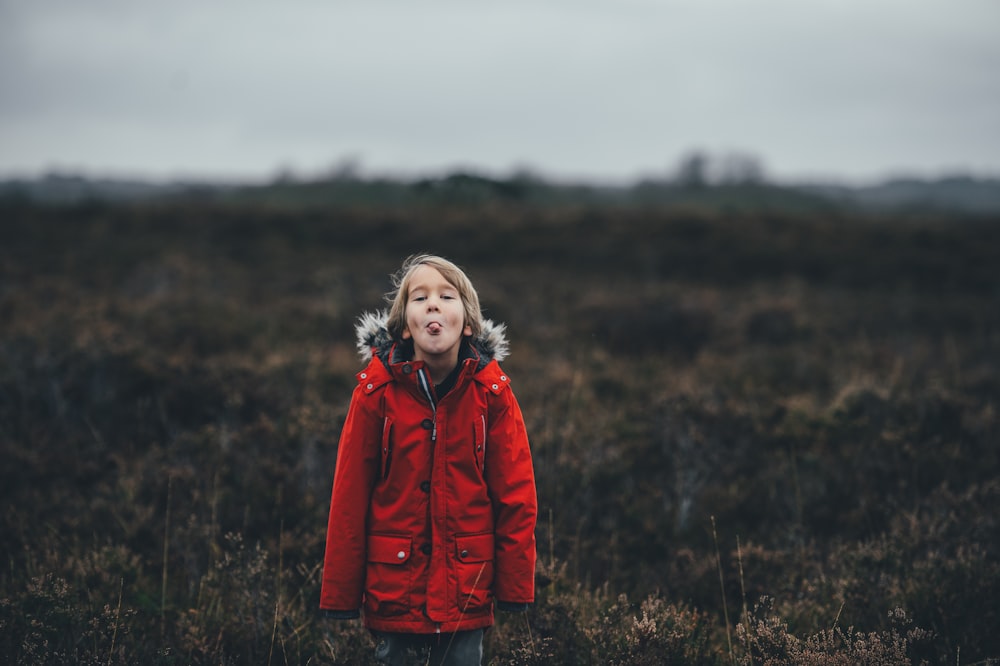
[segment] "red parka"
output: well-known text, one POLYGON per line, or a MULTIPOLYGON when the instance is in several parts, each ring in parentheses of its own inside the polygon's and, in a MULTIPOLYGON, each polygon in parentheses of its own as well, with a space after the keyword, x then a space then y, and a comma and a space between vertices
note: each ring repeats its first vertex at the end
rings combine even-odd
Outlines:
POLYGON ((329 518, 320 607, 337 611, 363 610, 365 627, 378 631, 412 633, 454 632, 492 625, 494 600, 511 603, 532 602, 534 591, 536 499, 532 462, 522 414, 499 362, 508 351, 503 326, 486 321, 482 335, 463 343, 455 386, 438 400, 421 362, 411 360, 405 343, 394 344, 384 326, 385 313, 364 315, 358 327, 359 349, 369 365, 359 374, 338 448, 329 518))

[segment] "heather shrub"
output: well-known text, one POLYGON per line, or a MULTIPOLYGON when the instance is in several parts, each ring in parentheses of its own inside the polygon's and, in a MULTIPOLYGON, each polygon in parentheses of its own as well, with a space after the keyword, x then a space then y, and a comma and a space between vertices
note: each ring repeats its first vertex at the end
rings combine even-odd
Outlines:
POLYGON ((114 664, 135 663, 128 655, 127 645, 135 639, 129 635, 136 611, 121 606, 121 599, 99 606, 84 603, 66 580, 52 575, 46 575, 27 581, 23 590, 16 598, 0 598, 0 657, 5 664, 114 664))
POLYGON ((1000 621, 996 601, 1000 596, 1000 560, 997 555, 997 521, 992 509, 1000 499, 1000 485, 991 483, 984 486, 973 486, 959 496, 944 487, 933 493, 917 511, 901 514, 894 519, 890 530, 877 538, 860 544, 844 545, 831 554, 830 569, 836 573, 845 607, 844 613, 858 626, 877 626, 879 608, 904 607, 918 625, 935 633, 936 658, 944 660, 959 652, 969 660, 983 660, 1000 654, 1000 640, 993 629, 1000 621))
POLYGON ((771 613, 771 601, 765 597, 735 629, 742 651, 736 662, 744 666, 755 664, 762 666, 909 666, 914 663, 929 663, 915 658, 922 644, 930 638, 930 633, 913 625, 902 609, 895 609, 888 614, 893 626, 882 632, 864 632, 838 626, 818 632, 805 638, 799 638, 789 633, 786 623, 771 613))
POLYGON ((0 551, 0 661, 7 663, 372 663, 372 641, 359 622, 326 622, 318 614, 320 564, 337 440, 357 368, 352 317, 379 304, 401 257, 416 251, 440 252, 468 268, 490 317, 508 323, 513 353, 506 363, 531 436, 541 514, 537 602, 524 615, 500 615, 485 644, 491 664, 720 663, 986 663, 1000 659, 1000 526, 1000 421, 997 417, 1000 231, 996 221, 934 215, 867 216, 831 208, 786 210, 712 206, 712 192, 681 207, 564 203, 538 206, 518 197, 453 204, 417 195, 412 206, 297 205, 290 187, 279 202, 194 201, 65 207, 0 206, 0 551), (767 596, 772 605, 746 613, 747 601, 767 596))
POLYGON ((604 593, 585 589, 568 575, 566 562, 539 559, 536 577, 536 601, 524 615, 498 613, 496 626, 488 633, 486 639, 487 653, 495 655, 498 663, 523 665, 536 664, 589 664, 593 648, 592 639, 588 631, 597 616, 604 593))
POLYGON ((250 663, 263 661, 267 658, 260 651, 271 631, 279 623, 281 608, 275 602, 281 586, 281 572, 258 544, 252 549, 247 548, 239 534, 226 534, 226 544, 221 557, 200 581, 195 607, 180 612, 175 625, 180 637, 180 648, 193 663, 224 663, 229 659, 250 663))
POLYGON ((675 664, 694 665, 716 664, 716 659, 708 644, 710 625, 706 617, 695 611, 668 603, 658 596, 650 596, 644 599, 636 610, 622 594, 615 603, 602 613, 598 623, 591 630, 596 663, 625 666, 630 665, 649 666, 675 664))

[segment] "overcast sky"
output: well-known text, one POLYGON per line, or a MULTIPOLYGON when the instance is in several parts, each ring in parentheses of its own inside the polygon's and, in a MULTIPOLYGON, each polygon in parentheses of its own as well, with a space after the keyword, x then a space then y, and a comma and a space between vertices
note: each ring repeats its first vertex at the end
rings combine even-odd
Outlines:
POLYGON ((268 179, 283 169, 308 177, 353 159, 363 174, 418 174, 466 167, 500 175, 525 167, 548 177, 620 181, 672 173, 682 155, 696 149, 719 155, 734 152, 757 155, 773 179, 833 178, 858 181, 905 173, 931 176, 959 172, 1000 176, 1000 0, 508 0, 488 3, 471 0, 298 0, 272 3, 249 0, 43 0, 0 0, 0 177, 37 175, 51 170, 149 178, 268 179))

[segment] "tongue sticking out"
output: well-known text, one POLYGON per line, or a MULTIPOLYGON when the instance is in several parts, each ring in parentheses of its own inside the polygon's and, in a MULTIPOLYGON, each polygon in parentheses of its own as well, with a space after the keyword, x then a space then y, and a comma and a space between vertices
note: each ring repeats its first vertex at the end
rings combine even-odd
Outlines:
POLYGON ((436 334, 440 332, 441 328, 440 324, 435 322, 431 322, 433 323, 428 324, 427 328, 428 332, 432 334, 436 334))

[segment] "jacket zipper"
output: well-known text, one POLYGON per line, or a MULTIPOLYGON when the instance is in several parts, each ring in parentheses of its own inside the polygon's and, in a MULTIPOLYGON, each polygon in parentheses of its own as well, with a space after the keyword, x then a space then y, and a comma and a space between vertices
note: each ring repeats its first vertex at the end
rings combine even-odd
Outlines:
POLYGON ((433 390, 430 385, 425 369, 422 368, 417 371, 418 383, 432 408, 432 427, 431 436, 432 442, 436 442, 437 430, 436 407, 433 390))

